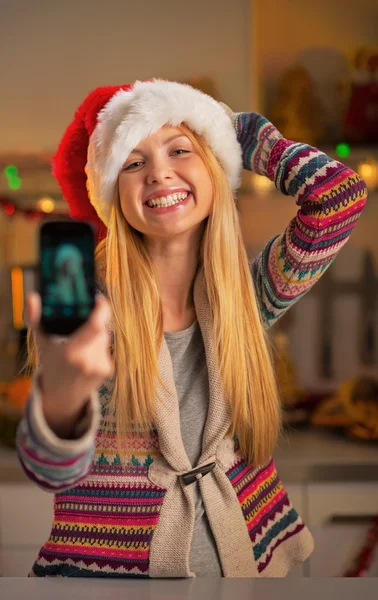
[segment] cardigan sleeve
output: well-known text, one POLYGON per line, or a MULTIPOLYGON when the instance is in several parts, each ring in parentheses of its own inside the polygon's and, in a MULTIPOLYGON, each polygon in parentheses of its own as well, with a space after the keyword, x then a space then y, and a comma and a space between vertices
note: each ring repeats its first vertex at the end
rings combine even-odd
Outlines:
POLYGON ((57 493, 74 487, 85 479, 91 467, 96 435, 100 419, 99 401, 97 392, 90 397, 75 428, 74 439, 60 439, 49 427, 44 417, 39 382, 39 376, 37 372, 33 379, 33 388, 27 403, 24 416, 17 429, 16 448, 19 460, 24 471, 30 480, 46 491, 57 493))
MULTIPOLYGON (((102 413, 106 411, 106 406, 110 396, 110 380, 104 383, 99 390, 94 392, 85 405, 73 432, 73 439, 61 439, 51 430, 44 417, 40 384, 39 385, 41 368, 38 360, 38 366, 33 378, 32 390, 26 405, 24 416, 17 429, 16 448, 19 460, 24 471, 29 479, 45 490, 56 493, 72 488, 85 480, 92 466, 92 460, 95 448, 96 435, 100 427, 102 413)), ((107 326, 110 334, 110 342, 109 351, 113 355, 114 343, 114 336, 110 320, 107 326)), ((55 342, 64 343, 67 338, 55 336, 55 342)), ((96 296, 104 293, 98 285, 96 291, 96 296)))
POLYGON ((232 116, 238 139, 242 147, 243 167, 269 178, 284 195, 293 196, 299 209, 296 215, 289 223, 283 233, 272 238, 254 260, 249 263, 263 322, 266 329, 272 325, 316 283, 335 258, 350 236, 366 203, 367 195, 366 184, 356 172, 311 146, 286 140, 268 120, 256 113, 237 113, 232 116))

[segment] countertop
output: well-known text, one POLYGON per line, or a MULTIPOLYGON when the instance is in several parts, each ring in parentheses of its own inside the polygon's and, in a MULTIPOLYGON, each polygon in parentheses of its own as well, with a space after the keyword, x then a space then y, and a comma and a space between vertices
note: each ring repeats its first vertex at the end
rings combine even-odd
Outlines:
POLYGON ((283 437, 279 441, 274 456, 276 466, 281 479, 286 483, 299 483, 337 481, 343 482, 347 481, 362 482, 378 482, 378 443, 350 440, 341 432, 307 426, 301 429, 285 429, 283 437))
MULTIPOLYGON (((278 443, 274 456, 276 466, 282 480, 286 483, 299 483, 327 481, 369 481, 378 482, 378 443, 368 443, 357 441, 351 441, 341 434, 327 430, 306 427, 299 429, 285 429, 284 433, 278 443)), ((11 483, 28 481, 19 463, 15 450, 5 448, 0 446, 0 483, 11 483)))
POLYGON ((0 578, 0 596, 2 600, 23 600, 27 598, 31 600, 63 600, 77 596, 82 600, 122 600, 168 600, 228 600, 233 597, 239 600, 273 600, 277 598, 281 600, 320 600, 333 600, 337 599, 352 600, 359 598, 366 600, 376 600, 378 592, 378 579, 368 578, 345 579, 341 578, 265 579, 241 579, 205 578, 178 580, 96 579, 72 578, 0 578))

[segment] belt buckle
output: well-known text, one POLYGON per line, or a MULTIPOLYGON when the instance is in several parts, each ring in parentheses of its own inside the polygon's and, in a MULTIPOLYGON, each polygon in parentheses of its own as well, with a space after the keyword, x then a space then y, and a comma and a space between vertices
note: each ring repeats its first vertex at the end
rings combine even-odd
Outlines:
POLYGON ((181 478, 183 482, 186 486, 191 484, 200 479, 207 474, 213 470, 216 464, 215 462, 197 468, 182 475, 181 474, 181 478))

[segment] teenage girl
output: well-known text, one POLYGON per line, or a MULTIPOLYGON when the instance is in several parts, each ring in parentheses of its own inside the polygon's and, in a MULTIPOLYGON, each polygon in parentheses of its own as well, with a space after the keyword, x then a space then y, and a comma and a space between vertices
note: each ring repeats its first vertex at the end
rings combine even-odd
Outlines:
POLYGON ((96 306, 87 323, 61 343, 43 334, 39 327, 41 298, 34 292, 27 299, 27 319, 39 354, 33 353, 36 368, 32 393, 18 431, 17 448, 22 466, 31 480, 54 495, 54 519, 51 531, 32 568, 30 576, 182 577, 205 576, 244 577, 281 577, 312 554, 314 540, 287 495, 271 458, 281 427, 280 407, 266 330, 316 283, 348 239, 366 202, 366 185, 356 173, 311 146, 286 140, 268 120, 255 113, 232 114, 213 99, 187 85, 158 80, 97 89, 84 100, 63 137, 54 160, 54 172, 74 217, 101 223, 97 259, 99 291, 96 306), (269 178, 283 195, 293 197, 299 210, 282 234, 271 239, 256 259, 249 263, 244 247, 235 200, 243 167, 269 178))

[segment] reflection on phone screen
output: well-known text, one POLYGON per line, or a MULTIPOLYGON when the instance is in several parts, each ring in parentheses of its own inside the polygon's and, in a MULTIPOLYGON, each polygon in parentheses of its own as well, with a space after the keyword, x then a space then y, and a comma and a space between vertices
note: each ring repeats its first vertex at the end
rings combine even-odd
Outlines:
POLYGON ((86 318, 92 309, 92 300, 86 275, 86 260, 89 264, 91 256, 87 254, 91 249, 86 246, 86 240, 72 240, 68 243, 54 245, 53 239, 47 240, 41 258, 41 273, 44 284, 43 316, 47 318, 72 317, 86 318))

